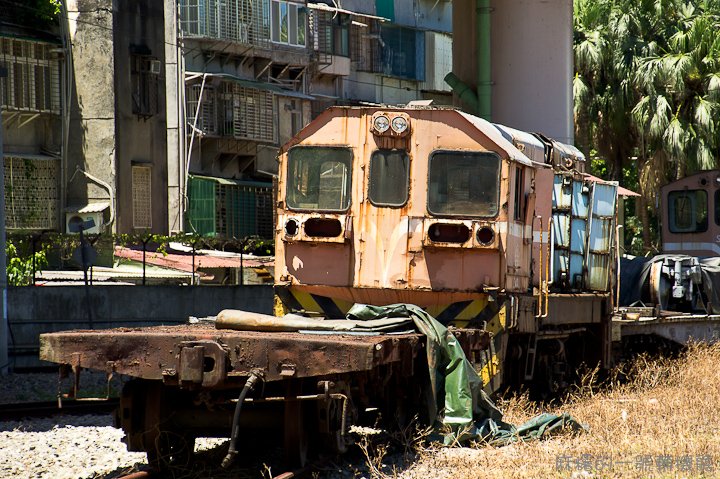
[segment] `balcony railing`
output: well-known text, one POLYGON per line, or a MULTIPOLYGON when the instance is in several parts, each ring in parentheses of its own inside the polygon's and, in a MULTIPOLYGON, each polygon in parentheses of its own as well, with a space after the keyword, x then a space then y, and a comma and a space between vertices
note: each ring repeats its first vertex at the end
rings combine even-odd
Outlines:
POLYGON ((4 37, 0 37, 0 66, 7 70, 7 78, 0 78, 0 100, 3 110, 14 111, 22 111, 32 113, 43 113, 60 114, 60 82, 59 63, 51 50, 56 46, 50 43, 4 37))
POLYGON ((180 0, 180 23, 182 35, 187 38, 203 38, 220 40, 247 45, 269 48, 270 44, 270 0, 180 0))

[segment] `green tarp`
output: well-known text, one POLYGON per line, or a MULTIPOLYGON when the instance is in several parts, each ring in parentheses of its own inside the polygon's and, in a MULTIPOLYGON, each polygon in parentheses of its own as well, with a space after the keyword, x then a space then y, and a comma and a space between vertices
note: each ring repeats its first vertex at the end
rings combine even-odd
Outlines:
POLYGON ((444 444, 462 443, 471 440, 481 440, 493 445, 504 445, 521 440, 539 439, 563 430, 583 430, 587 428, 568 415, 541 414, 518 427, 504 422, 500 411, 482 389, 481 379, 465 355, 456 338, 440 323, 420 307, 408 304, 398 304, 380 307, 360 304, 355 304, 346 315, 349 320, 373 321, 385 318, 411 318, 417 330, 427 337, 426 350, 434 404, 428 405, 431 421, 444 425, 450 432, 444 435, 444 444))

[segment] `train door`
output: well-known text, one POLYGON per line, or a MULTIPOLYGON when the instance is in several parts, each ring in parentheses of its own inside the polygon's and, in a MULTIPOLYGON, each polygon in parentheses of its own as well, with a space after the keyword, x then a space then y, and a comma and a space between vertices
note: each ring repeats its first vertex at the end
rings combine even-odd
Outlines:
POLYGON ((511 291, 523 291, 527 290, 530 276, 532 225, 527 223, 528 194, 531 174, 531 170, 518 164, 510 167, 512 189, 511 193, 512 213, 508 215, 508 230, 506 255, 507 261, 506 290, 511 291))
POLYGON ((407 264, 407 249, 410 171, 411 159, 407 149, 379 148, 371 152, 364 167, 366 181, 365 198, 360 207, 360 225, 356 239, 356 251, 360 252, 360 262, 357 266, 354 286, 384 288, 403 289, 408 285, 407 264))

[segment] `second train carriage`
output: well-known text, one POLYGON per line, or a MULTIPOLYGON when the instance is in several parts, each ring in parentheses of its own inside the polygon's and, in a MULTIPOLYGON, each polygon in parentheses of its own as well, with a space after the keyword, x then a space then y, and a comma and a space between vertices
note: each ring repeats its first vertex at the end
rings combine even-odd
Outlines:
POLYGON ((276 315, 295 312, 342 318, 352 304, 412 303, 421 306, 444 324, 488 330, 493 335, 492 354, 480 372, 490 391, 507 381, 524 382, 536 379, 551 387, 561 385, 568 370, 583 361, 608 365, 610 349, 611 273, 616 260, 614 244, 617 183, 590 181, 584 173, 584 157, 573 147, 496 124, 450 108, 330 108, 308 126, 281 150, 276 243, 276 315))

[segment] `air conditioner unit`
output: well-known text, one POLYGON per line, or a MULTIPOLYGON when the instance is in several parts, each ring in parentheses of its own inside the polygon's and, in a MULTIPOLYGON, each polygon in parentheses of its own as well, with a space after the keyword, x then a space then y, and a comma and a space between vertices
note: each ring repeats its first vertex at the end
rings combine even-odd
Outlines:
POLYGON ((154 74, 159 75, 161 72, 161 62, 158 60, 150 60, 150 72, 154 74))
POLYGON ((66 233, 71 233, 78 234, 80 230, 75 226, 91 221, 95 222, 93 226, 84 230, 84 234, 98 234, 102 231, 103 221, 103 211, 98 212, 91 212, 87 213, 71 212, 66 212, 66 227, 65 229, 66 233))

